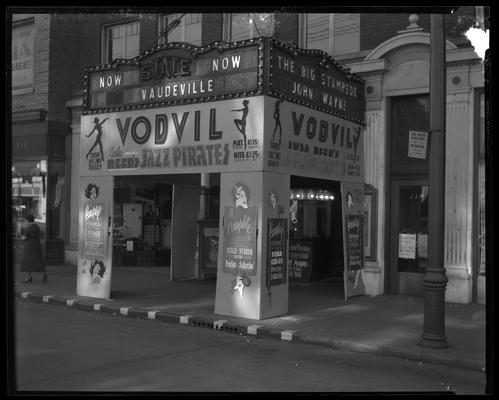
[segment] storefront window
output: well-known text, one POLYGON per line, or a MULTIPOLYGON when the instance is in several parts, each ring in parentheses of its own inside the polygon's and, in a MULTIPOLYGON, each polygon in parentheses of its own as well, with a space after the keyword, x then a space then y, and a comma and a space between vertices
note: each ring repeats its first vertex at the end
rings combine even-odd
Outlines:
POLYGON ((39 226, 44 236, 45 232, 46 220, 47 186, 47 160, 38 160, 36 161, 22 161, 14 162, 12 166, 12 203, 13 235, 17 237, 21 236, 21 230, 26 224, 25 217, 29 214, 34 215, 35 221, 39 226))
POLYGON ((64 221, 63 210, 65 206, 64 201, 65 169, 64 162, 49 161, 47 188, 47 208, 48 232, 47 234, 49 239, 63 239, 63 235, 64 229, 63 230, 64 221))

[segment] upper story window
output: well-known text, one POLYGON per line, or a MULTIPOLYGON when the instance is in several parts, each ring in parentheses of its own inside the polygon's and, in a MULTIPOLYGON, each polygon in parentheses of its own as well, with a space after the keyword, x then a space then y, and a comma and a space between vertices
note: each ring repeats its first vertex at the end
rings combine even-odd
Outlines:
POLYGON ((139 33, 140 25, 139 21, 135 21, 117 25, 108 26, 104 28, 104 37, 105 41, 104 46, 104 55, 103 60, 105 63, 109 63, 116 59, 120 58, 127 59, 132 58, 138 55, 140 50, 140 40, 139 42, 140 35, 139 33))
MULTIPOLYGON (((198 13, 188 13, 184 15, 179 13, 177 14, 170 14, 162 16, 160 20, 160 32, 177 19, 180 18, 180 24, 169 32, 166 37, 166 42, 183 42, 190 43, 197 46, 201 46, 202 28, 202 14, 198 13)), ((165 37, 160 38, 160 43, 165 43, 165 37)))
POLYGON ((34 37, 34 23, 33 19, 29 19, 14 24, 12 28, 12 90, 14 94, 26 93, 32 90, 33 86, 34 37))
POLYGON ((341 14, 319 13, 308 13, 301 15, 300 22, 300 47, 310 49, 316 49, 324 51, 331 55, 359 52, 360 48, 360 14, 341 14))
POLYGON ((275 29, 275 16, 271 13, 233 13, 227 15, 225 19, 226 23, 225 35, 224 39, 228 41, 236 41, 248 39, 256 37, 267 36, 273 36, 275 29))

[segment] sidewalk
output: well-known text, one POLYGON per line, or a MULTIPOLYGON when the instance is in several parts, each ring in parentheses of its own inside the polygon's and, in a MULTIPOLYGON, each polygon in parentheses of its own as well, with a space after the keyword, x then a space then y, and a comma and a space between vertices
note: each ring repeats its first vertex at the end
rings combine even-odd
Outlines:
POLYGON ((48 283, 42 283, 40 274, 33 274, 33 283, 20 283, 23 277, 16 271, 14 289, 15 295, 32 301, 47 302, 92 311, 115 313, 137 318, 145 318, 174 323, 184 323, 195 326, 218 329, 228 332, 272 337, 282 340, 300 341, 348 351, 363 352, 397 357, 418 362, 448 365, 485 372, 485 306, 478 304, 446 304, 446 335, 449 347, 445 349, 432 349, 420 347, 418 343, 422 332, 424 307, 423 298, 398 295, 360 296, 344 301, 342 282, 323 281, 306 285, 289 285, 289 314, 260 321, 214 314, 216 280, 199 282, 195 281, 169 282, 169 268, 121 267, 113 268, 111 300, 76 296, 76 267, 69 265, 47 266, 48 283))

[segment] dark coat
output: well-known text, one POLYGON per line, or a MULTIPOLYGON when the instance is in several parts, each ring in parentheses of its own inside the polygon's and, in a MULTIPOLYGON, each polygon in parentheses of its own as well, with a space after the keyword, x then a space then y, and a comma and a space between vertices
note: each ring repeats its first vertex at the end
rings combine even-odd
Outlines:
POLYGON ((29 223, 24 232, 24 236, 27 238, 24 240, 23 263, 20 271, 27 272, 45 272, 45 266, 43 262, 42 255, 42 251, 40 241, 41 231, 37 224, 33 223, 29 223))

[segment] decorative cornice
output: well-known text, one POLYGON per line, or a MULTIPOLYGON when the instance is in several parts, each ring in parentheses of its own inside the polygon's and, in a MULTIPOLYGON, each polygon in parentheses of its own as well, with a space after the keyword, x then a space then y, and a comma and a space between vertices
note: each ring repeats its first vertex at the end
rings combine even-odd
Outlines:
MULTIPOLYGON (((430 46, 430 35, 431 34, 419 31, 415 31, 417 32, 404 33, 397 36, 393 37, 382 43, 373 50, 371 52, 366 58, 365 61, 372 60, 381 59, 387 53, 397 48, 404 46, 419 44, 430 46)), ((452 50, 457 48, 453 43, 446 39, 446 51, 452 50)))

